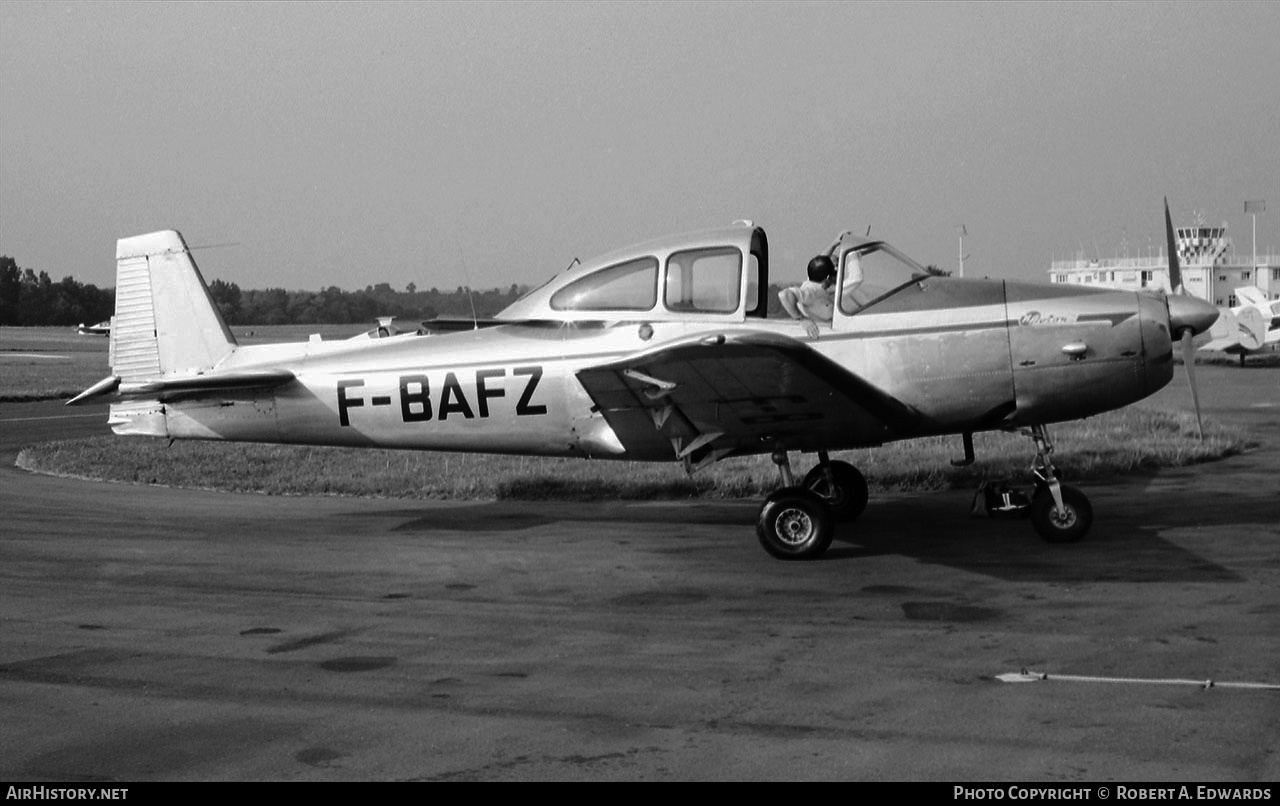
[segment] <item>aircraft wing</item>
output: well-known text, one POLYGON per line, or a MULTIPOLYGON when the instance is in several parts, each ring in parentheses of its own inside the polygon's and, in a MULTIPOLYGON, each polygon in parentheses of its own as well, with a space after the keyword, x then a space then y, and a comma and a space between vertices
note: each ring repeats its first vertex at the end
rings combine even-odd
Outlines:
POLYGON ((627 452, 638 457, 672 457, 684 460, 691 470, 729 455, 769 451, 778 443, 789 450, 814 450, 843 445, 872 445, 911 433, 922 419, 919 412, 799 341, 782 335, 749 331, 728 331, 670 342, 626 358, 580 370, 576 376, 627 452))

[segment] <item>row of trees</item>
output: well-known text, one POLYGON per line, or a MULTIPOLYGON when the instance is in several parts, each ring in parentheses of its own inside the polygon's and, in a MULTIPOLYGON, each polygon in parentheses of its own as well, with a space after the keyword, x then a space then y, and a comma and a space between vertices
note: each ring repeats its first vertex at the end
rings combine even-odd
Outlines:
MULTIPOLYGON (((236 284, 214 279, 209 289, 225 320, 232 325, 330 324, 371 323, 379 316, 395 316, 406 324, 437 318, 489 318, 514 301, 525 290, 514 284, 505 290, 469 291, 461 286, 452 291, 420 291, 411 282, 404 291, 394 291, 388 283, 380 283, 350 293, 333 286, 319 291, 288 291, 284 289, 243 290, 236 284)), ((0 256, 0 325, 30 326, 92 324, 109 318, 114 310, 114 289, 99 289, 68 277, 55 284, 44 271, 20 270, 12 257, 0 256)), ((770 315, 781 314, 776 285, 771 287, 768 297, 770 315)))
MULTIPOLYGON (((517 298, 523 290, 515 284, 504 290, 469 291, 462 287, 447 292, 435 288, 420 292, 412 282, 404 291, 394 291, 388 283, 379 283, 351 293, 332 286, 317 292, 271 288, 263 290, 243 290, 236 284, 214 279, 209 290, 225 320, 232 325, 325 324, 370 323, 380 316, 393 316, 411 323, 436 318, 486 318, 494 315, 517 298)), ((46 273, 20 269, 13 258, 0 255, 0 326, 74 326, 82 323, 93 324, 110 318, 114 311, 115 289, 101 289, 68 277, 55 284, 46 273)))
POLYGON ((83 284, 68 276, 55 284, 44 270, 38 273, 30 269, 20 269, 13 258, 0 255, 0 325, 28 326, 93 324, 109 318, 114 310, 114 289, 98 289, 92 284, 83 284))
POLYGON ((506 290, 469 291, 461 286, 452 292, 435 289, 420 292, 412 282, 404 291, 395 291, 386 282, 350 292, 332 286, 318 291, 289 291, 279 288, 260 290, 241 290, 237 284, 214 280, 210 285, 210 291, 225 320, 231 325, 337 324, 373 322, 379 316, 394 316, 409 323, 438 318, 488 318, 512 303, 523 290, 514 284, 506 290))

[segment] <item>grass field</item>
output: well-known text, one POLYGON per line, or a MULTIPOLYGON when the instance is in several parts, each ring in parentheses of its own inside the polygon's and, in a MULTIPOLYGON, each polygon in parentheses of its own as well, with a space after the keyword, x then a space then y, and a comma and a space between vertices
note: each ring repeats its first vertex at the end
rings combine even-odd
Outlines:
MULTIPOLYGON (((777 488, 778 472, 766 455, 729 460, 688 478, 674 463, 640 463, 530 457, 182 441, 171 444, 159 439, 104 437, 44 443, 22 450, 18 465, 31 470, 122 482, 254 492, 279 495, 337 495, 400 498, 558 500, 720 498, 757 498, 777 488)), ((1254 445, 1243 431, 1209 422, 1206 442, 1196 440, 1192 415, 1155 410, 1133 408, 1054 428, 1053 437, 1071 449, 1054 457, 1063 479, 1079 481, 1209 461, 1245 451, 1254 445)), ((858 466, 876 491, 915 491, 973 487, 980 480, 1010 478, 1024 484, 1032 451, 1030 440, 1013 434, 989 433, 974 436, 979 462, 963 469, 949 465, 962 452, 959 438, 928 438, 834 455, 858 466)), ((795 457, 797 471, 806 470, 812 459, 795 457)))
POLYGON ((24 328, 0 327, 0 402, 10 402, 68 397, 109 374, 107 355, 108 339, 97 336, 78 336, 73 328, 24 328))
MULTIPOLYGON (((70 398, 109 374, 108 339, 100 336, 81 336, 71 327, 52 327, 30 328, 0 327, 0 403, 70 398)), ((313 333, 319 333, 326 339, 338 339, 352 336, 369 329, 363 325, 302 325, 298 326, 246 326, 234 328, 234 334, 240 345, 305 340, 313 333)))

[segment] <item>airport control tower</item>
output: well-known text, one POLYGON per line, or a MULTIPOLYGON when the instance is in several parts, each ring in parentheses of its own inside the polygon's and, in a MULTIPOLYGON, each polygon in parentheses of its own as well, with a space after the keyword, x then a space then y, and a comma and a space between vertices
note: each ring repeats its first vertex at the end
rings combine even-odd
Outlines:
MULTIPOLYGON (((1187 292, 1221 307, 1234 307, 1238 304, 1234 290, 1245 285, 1255 286, 1270 300, 1280 299, 1280 255, 1265 255, 1237 257, 1225 222, 1220 226, 1175 227, 1175 239, 1183 281, 1187 292)), ((1170 291, 1167 257, 1162 248, 1159 254, 1142 257, 1093 260, 1082 259, 1051 261, 1050 280, 1054 283, 1086 284, 1104 288, 1131 289, 1149 288, 1170 291)))

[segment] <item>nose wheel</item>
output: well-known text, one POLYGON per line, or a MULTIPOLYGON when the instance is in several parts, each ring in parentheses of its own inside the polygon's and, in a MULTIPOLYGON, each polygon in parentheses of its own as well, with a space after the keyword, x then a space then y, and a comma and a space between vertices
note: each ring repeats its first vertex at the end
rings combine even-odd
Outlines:
POLYGON ((1057 544, 1079 542, 1091 528, 1093 516, 1091 505, 1086 495, 1076 488, 1059 484, 1050 458, 1054 448, 1042 426, 1036 426, 1031 429, 1030 435, 1035 443, 1037 452, 1031 469, 1036 478, 1036 490, 1031 503, 1029 515, 1036 532, 1047 542, 1057 544))

